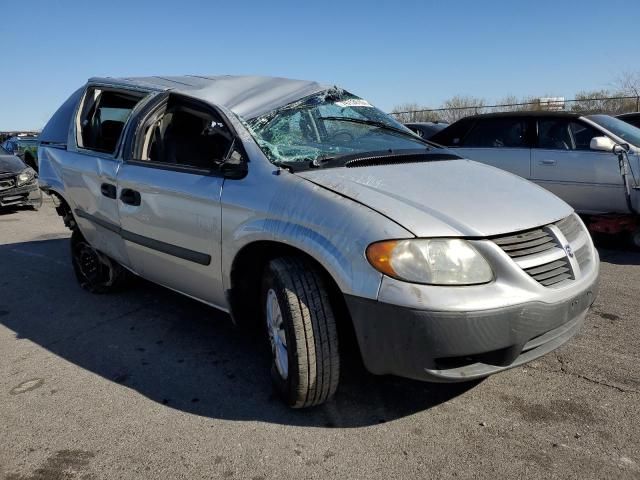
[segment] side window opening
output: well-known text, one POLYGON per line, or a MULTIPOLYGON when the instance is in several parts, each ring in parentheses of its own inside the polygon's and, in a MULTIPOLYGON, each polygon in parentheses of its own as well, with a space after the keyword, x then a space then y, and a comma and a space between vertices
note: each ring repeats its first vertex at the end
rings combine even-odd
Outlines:
POLYGON ((528 148, 527 143, 527 124, 524 119, 516 118, 491 118, 479 120, 472 129, 462 141, 462 146, 466 147, 489 148, 528 148))
POLYGON ((113 154, 115 150, 125 125, 132 111, 145 95, 141 93, 109 90, 98 88, 90 88, 86 94, 79 114, 77 126, 78 135, 77 142, 79 147, 90 150, 113 154))
POLYGON ((590 143, 592 138, 605 135, 593 127, 592 127, 584 123, 576 121, 570 121, 570 129, 573 137, 576 150, 591 150, 590 143))
POLYGON ((539 121, 538 128, 539 135, 538 144, 538 148, 544 149, 563 150, 573 150, 573 140, 570 133, 569 126, 569 122, 565 119, 561 118, 559 119, 544 119, 539 121))
POLYGON ((216 113, 212 110, 192 103, 170 98, 168 103, 148 119, 139 131, 134 157, 140 160, 200 168, 205 169, 212 169, 226 158, 233 141, 233 136, 216 113))

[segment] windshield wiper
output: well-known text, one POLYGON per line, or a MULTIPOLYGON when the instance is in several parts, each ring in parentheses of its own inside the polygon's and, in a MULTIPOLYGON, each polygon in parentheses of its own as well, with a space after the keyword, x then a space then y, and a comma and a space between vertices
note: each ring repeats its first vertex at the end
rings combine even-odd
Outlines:
POLYGON ((367 119, 363 119, 348 117, 328 116, 326 117, 319 117, 320 120, 326 120, 341 121, 361 124, 373 126, 386 130, 392 131, 409 137, 426 145, 428 145, 423 139, 414 134, 399 128, 378 121, 367 119))

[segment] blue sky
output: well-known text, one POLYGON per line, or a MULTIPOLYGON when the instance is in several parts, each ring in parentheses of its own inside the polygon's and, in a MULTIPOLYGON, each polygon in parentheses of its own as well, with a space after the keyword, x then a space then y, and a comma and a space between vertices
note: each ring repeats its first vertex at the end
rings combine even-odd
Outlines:
POLYGON ((386 110, 406 101, 437 107, 443 100, 456 94, 479 96, 491 101, 511 94, 519 96, 540 95, 572 96, 577 90, 607 88, 622 71, 640 71, 639 29, 640 1, 445 1, 289 1, 149 1, 3 0, 0 33, 3 61, 0 67, 0 130, 41 128, 60 103, 90 76, 117 76, 167 74, 257 74, 309 79, 341 85, 386 110))

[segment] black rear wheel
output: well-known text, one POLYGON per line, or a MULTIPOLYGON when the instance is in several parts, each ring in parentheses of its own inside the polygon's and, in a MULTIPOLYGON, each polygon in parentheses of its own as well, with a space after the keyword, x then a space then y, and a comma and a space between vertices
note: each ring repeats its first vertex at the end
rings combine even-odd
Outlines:
POLYGON ((71 238, 71 247, 72 263, 75 275, 81 287, 86 290, 92 293, 106 293, 120 289, 128 280, 130 273, 114 260, 94 249, 77 229, 73 231, 71 238))

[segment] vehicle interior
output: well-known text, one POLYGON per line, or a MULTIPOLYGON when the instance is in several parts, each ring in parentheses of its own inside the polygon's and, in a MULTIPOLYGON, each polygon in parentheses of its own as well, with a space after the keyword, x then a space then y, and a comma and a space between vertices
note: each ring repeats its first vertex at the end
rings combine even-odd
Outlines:
POLYGON ((560 150, 590 150, 590 143, 591 139, 602 134, 595 129, 581 122, 571 121, 564 119, 545 119, 538 122, 539 137, 538 142, 538 148, 560 150))
POLYGON ((507 118, 491 119, 479 121, 465 137, 462 146, 489 148, 526 148, 526 122, 520 118, 511 119, 507 118))
POLYGON ((142 135, 138 147, 139 155, 134 156, 141 160, 209 169, 214 167, 216 163, 225 159, 231 146, 233 137, 218 115, 211 109, 193 102, 178 98, 170 98, 169 102, 155 113, 141 128, 142 135))
POLYGON ((113 91, 95 88, 88 90, 83 103, 80 119, 78 145, 83 148, 108 153, 114 153, 126 122, 134 107, 144 98, 144 94, 137 95, 131 92, 113 91))
POLYGON ((544 120, 539 122, 539 134, 538 147, 543 149, 566 150, 570 150, 572 143, 567 121, 563 120, 544 120))

